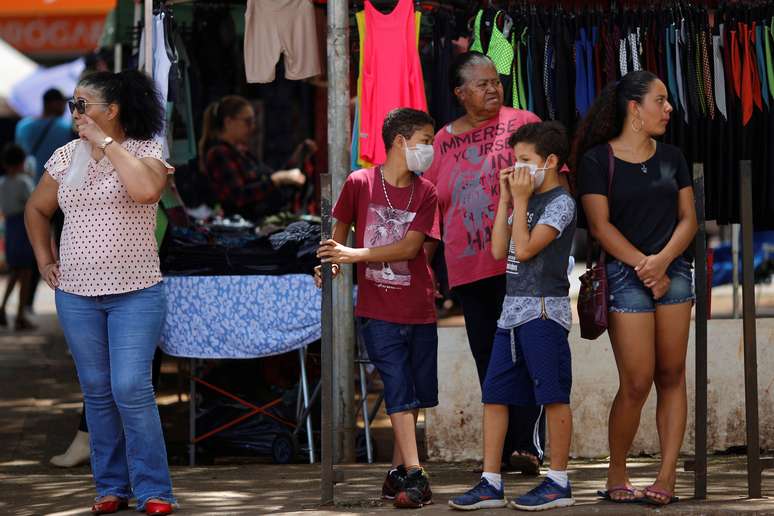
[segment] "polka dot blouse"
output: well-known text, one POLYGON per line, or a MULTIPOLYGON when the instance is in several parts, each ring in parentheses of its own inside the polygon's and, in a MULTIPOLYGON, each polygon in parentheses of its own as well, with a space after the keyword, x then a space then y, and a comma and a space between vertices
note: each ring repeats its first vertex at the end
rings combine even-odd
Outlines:
MULTIPOLYGON (((150 287, 162 280, 155 236, 157 204, 143 205, 132 200, 109 159, 105 157, 99 161, 90 160, 86 181, 76 188, 63 184, 62 180, 66 177, 73 153, 79 140, 74 140, 55 151, 45 166, 47 172, 58 184, 58 203, 64 214, 64 225, 60 246, 60 278, 59 287, 62 291, 83 296, 96 296, 125 293, 150 287)), ((158 142, 126 139, 121 146, 137 158, 151 157, 160 160, 171 174, 174 169, 163 160, 161 147, 158 142)))

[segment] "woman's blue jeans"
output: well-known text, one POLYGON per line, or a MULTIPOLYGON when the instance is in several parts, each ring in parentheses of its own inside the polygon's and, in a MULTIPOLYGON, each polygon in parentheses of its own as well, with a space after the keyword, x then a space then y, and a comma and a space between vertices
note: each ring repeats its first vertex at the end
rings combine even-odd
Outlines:
POLYGON ((58 317, 75 363, 85 401, 91 448, 91 462, 98 498, 111 495, 126 499, 137 497, 137 510, 143 510, 147 499, 157 499, 174 503, 164 438, 151 378, 153 356, 159 341, 166 313, 166 302, 164 286, 160 283, 148 288, 123 294, 88 297, 57 291, 55 296, 58 317))

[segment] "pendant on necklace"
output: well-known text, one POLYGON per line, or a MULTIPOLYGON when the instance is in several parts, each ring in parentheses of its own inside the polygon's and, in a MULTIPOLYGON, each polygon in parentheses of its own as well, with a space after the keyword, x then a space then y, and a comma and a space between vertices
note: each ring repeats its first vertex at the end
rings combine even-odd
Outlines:
POLYGON ((643 174, 647 174, 648 170, 646 165, 643 163, 641 163, 641 171, 643 174))

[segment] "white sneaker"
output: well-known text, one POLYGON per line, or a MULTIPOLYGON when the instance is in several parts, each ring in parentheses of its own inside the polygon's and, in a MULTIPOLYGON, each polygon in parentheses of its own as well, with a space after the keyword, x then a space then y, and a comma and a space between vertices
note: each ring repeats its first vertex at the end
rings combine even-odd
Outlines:
POLYGON ((90 458, 89 433, 79 430, 65 453, 51 458, 50 463, 55 466, 65 468, 75 467, 89 462, 90 458))

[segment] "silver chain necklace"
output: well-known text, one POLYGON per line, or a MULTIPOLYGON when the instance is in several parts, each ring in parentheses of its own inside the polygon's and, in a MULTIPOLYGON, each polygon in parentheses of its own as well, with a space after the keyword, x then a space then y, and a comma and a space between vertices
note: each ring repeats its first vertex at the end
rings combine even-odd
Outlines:
MULTIPOLYGON (((383 166, 379 167, 380 172, 381 182, 383 189, 384 194, 387 201, 388 206, 393 212, 397 210, 393 206, 391 202, 386 188, 386 184, 384 176, 383 166)), ((410 195, 408 203, 404 211, 408 211, 413 199, 415 183, 412 179, 410 195)))

